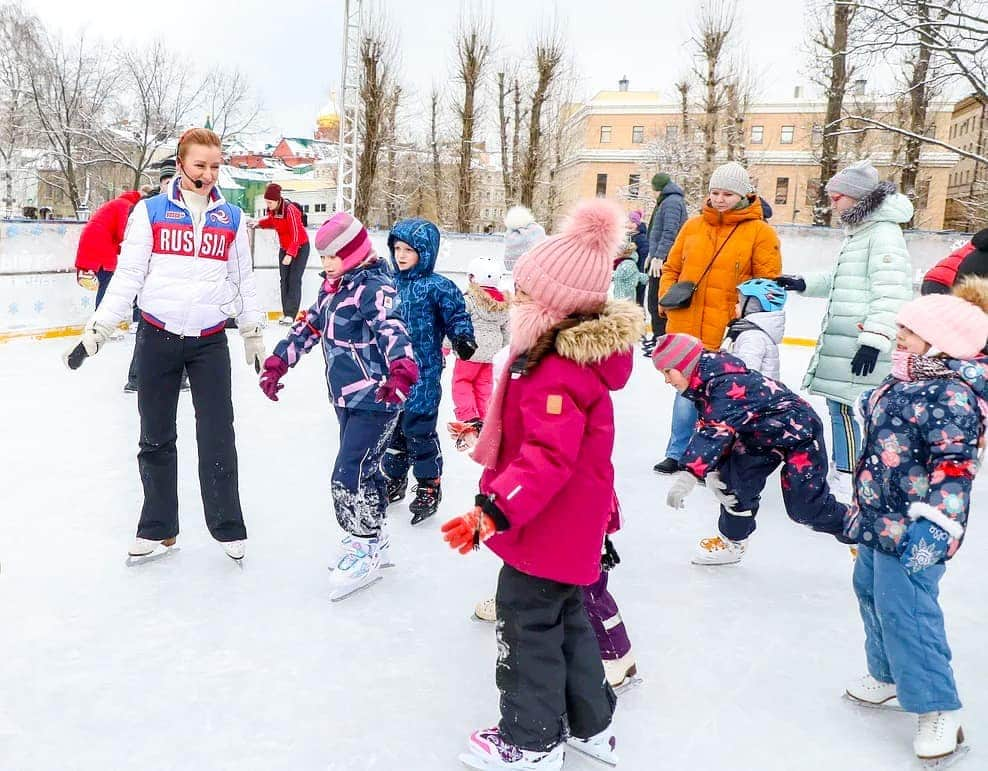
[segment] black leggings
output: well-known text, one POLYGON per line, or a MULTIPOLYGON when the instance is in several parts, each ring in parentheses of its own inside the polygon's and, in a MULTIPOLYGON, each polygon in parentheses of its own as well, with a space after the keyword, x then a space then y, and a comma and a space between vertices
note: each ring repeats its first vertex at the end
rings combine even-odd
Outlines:
POLYGON ((282 262, 286 254, 283 249, 279 249, 279 269, 281 296, 283 315, 294 319, 300 309, 302 290, 302 281, 310 250, 310 246, 307 242, 299 250, 296 256, 287 267, 282 262))

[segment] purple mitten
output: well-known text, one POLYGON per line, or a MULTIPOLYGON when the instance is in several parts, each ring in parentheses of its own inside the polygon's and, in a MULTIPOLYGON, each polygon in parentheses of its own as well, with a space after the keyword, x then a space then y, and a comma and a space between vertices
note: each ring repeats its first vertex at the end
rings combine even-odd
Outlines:
POLYGON ((277 393, 285 386, 278 381, 287 373, 289 368, 287 363, 280 357, 276 355, 270 355, 264 362, 263 369, 260 379, 259 386, 268 398, 274 401, 278 401, 277 393))
POLYGON ((376 390, 376 401, 392 404, 402 404, 407 398, 412 386, 418 380, 419 372, 416 363, 411 358, 401 358, 390 363, 388 379, 376 390))

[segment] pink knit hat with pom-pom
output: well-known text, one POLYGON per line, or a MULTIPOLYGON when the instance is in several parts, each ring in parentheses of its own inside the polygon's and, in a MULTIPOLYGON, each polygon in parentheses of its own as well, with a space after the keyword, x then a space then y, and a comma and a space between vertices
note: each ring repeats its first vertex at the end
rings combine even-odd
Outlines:
POLYGON ((606 302, 613 272, 613 258, 624 237, 624 215, 616 205, 603 199, 591 199, 578 203, 559 234, 550 237, 537 244, 519 259, 513 274, 516 288, 530 297, 534 303, 550 313, 561 318, 577 312, 596 311, 606 302))
POLYGON ((344 272, 349 270, 365 261, 373 252, 372 243, 365 227, 361 222, 346 212, 340 211, 333 214, 317 231, 314 242, 317 252, 321 255, 337 256, 342 259, 344 272))

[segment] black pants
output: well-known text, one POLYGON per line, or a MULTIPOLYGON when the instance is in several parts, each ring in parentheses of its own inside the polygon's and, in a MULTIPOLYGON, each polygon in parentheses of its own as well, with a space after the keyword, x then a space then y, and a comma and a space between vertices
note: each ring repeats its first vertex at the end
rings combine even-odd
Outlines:
POLYGON ((349 534, 361 537, 371 537, 378 534, 385 519, 387 506, 387 481, 381 470, 381 460, 399 417, 398 413, 375 410, 353 409, 337 407, 336 411, 340 426, 340 446, 332 474, 332 494, 336 516, 340 527, 349 534))
POLYGON ((404 411, 393 432, 391 441, 382 462, 382 469, 387 476, 393 479, 402 479, 407 476, 409 468, 412 468, 415 478, 420 481, 432 480, 441 478, 443 469, 443 458, 437 429, 438 413, 421 414, 404 411))
MULTIPOLYGON (((135 343, 129 368, 127 382, 128 386, 136 390, 138 382, 138 363, 140 355, 140 342, 141 338, 138 334, 135 338, 135 343)), ((134 323, 140 323, 140 312, 135 304, 133 316, 134 323)), ((188 388, 188 374, 184 371, 181 387, 188 388)))
POLYGON ((300 309, 302 289, 302 281, 311 246, 307 243, 300 248, 298 253, 287 267, 281 262, 286 255, 284 248, 279 250, 279 268, 281 299, 283 315, 294 319, 300 309))
POLYGON ((139 537, 160 540, 176 536, 179 531, 177 483, 176 414, 183 368, 188 372, 195 412, 201 494, 207 527, 215 539, 224 542, 247 538, 238 490, 238 470, 231 396, 231 366, 226 332, 202 338, 177 336, 159 329, 142 320, 138 332, 138 401, 141 423, 138 463, 144 490, 144 502, 137 533, 139 537))
POLYGON ((529 576, 506 564, 500 570, 496 598, 497 627, 499 656, 496 671, 496 683, 501 694, 499 730, 509 743, 526 750, 547 751, 563 740, 566 724, 574 737, 586 739, 599 733, 610 725, 617 698, 605 678, 598 642, 586 614, 582 587, 529 576))
POLYGON ((646 293, 646 302, 651 324, 652 336, 657 337, 665 334, 666 322, 666 318, 659 315, 658 299, 660 278, 649 276, 646 293))

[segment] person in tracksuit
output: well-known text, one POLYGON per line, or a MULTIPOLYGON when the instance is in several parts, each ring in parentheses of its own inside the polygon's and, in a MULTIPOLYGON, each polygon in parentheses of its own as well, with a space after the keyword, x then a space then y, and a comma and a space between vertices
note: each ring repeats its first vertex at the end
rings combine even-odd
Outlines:
POLYGON ((419 372, 419 379, 413 387, 382 463, 382 468, 389 480, 389 501, 394 502, 403 499, 407 486, 407 475, 410 467, 417 481, 416 496, 410 508, 414 525, 435 514, 441 500, 442 453, 437 432, 438 410, 441 394, 440 379, 444 363, 442 341, 447 337, 460 360, 469 360, 477 348, 472 322, 461 291, 451 280, 434 272, 439 250, 440 236, 438 228, 430 221, 413 218, 397 222, 389 234, 388 245, 392 259, 397 267, 396 284, 401 302, 401 311, 408 327, 419 372))
POLYGON ((201 494, 207 526, 231 558, 239 560, 244 557, 247 535, 240 502, 231 392, 231 364, 225 328, 228 317, 236 315, 248 365, 259 369, 264 356, 260 306, 256 294, 249 244, 240 210, 226 202, 216 186, 222 157, 220 138, 208 128, 187 130, 178 141, 179 173, 166 192, 137 203, 131 215, 114 277, 98 310, 85 325, 82 344, 90 357, 103 348, 117 324, 131 315, 135 296, 141 313, 137 344, 141 349, 138 365, 138 402, 141 424, 138 462, 144 490, 144 502, 135 542, 128 554, 140 558, 174 544, 179 531, 178 463, 176 445, 176 412, 183 369, 188 372, 195 412, 201 494))
POLYGON ((332 476, 332 496, 337 519, 345 534, 334 571, 335 595, 342 597, 376 580, 379 567, 388 562, 388 536, 383 530, 387 504, 386 481, 380 469, 381 457, 390 440, 401 406, 419 375, 391 276, 374 252, 367 231, 360 222, 345 212, 337 212, 321 226, 314 240, 325 270, 317 299, 265 362, 260 385, 268 397, 277 402, 281 377, 320 341, 325 359, 328 390, 340 424, 340 446, 332 476))
POLYGON ((292 324, 299 310, 301 304, 302 282, 310 250, 309 238, 303 223, 301 210, 283 197, 281 186, 275 183, 269 183, 266 188, 263 197, 269 214, 255 223, 254 227, 261 229, 272 229, 277 232, 279 243, 279 268, 281 299, 283 315, 279 322, 284 325, 292 324))

